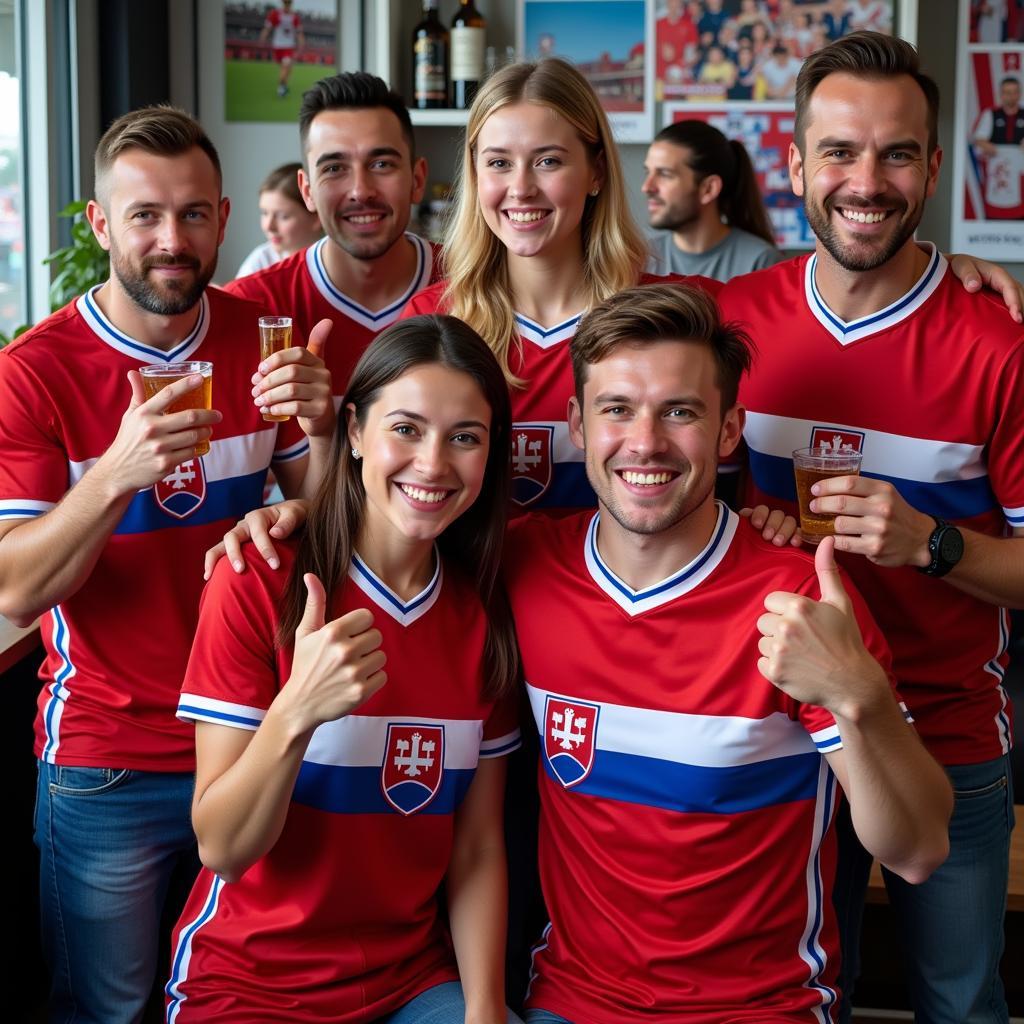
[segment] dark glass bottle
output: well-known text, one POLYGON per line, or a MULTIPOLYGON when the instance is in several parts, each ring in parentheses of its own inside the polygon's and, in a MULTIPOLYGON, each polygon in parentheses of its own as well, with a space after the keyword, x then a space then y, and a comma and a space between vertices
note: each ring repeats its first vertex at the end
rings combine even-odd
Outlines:
POLYGON ((460 7, 453 19, 451 34, 451 105, 457 109, 469 109, 484 77, 484 69, 486 42, 486 21, 476 8, 472 0, 460 0, 460 7))
POLYGON ((413 52, 413 106, 419 109, 429 109, 444 108, 448 106, 449 50, 449 34, 438 18, 438 0, 423 0, 422 7, 424 18, 414 29, 412 46, 413 52))

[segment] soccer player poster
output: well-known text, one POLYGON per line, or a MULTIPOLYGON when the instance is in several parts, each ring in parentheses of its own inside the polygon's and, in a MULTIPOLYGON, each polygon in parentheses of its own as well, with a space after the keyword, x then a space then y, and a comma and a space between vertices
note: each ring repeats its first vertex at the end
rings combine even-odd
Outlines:
POLYGON ((571 61, 589 81, 607 113, 617 141, 627 143, 648 142, 653 138, 654 118, 654 94, 653 65, 648 55, 648 41, 653 39, 653 0, 517 0, 517 50, 528 60, 537 60, 547 56, 558 56, 571 61))
POLYGON ((1024 88, 1024 46, 1019 42, 992 43, 975 41, 985 36, 978 28, 970 0, 961 0, 956 94, 962 99, 956 109, 956 139, 953 200, 953 247, 995 260, 1018 260, 1024 246, 1024 108, 1021 95, 1024 88))
POLYGON ((229 122, 297 122, 303 92, 320 79, 337 71, 337 50, 338 0, 275 0, 271 3, 253 4, 227 1, 224 5, 225 75, 225 120, 229 122))
POLYGON ((776 244, 786 250, 810 249, 814 247, 814 236, 804 215, 803 204, 792 192, 788 170, 788 150, 793 137, 794 113, 791 103, 765 103, 752 105, 742 103, 702 104, 690 102, 664 103, 662 123, 664 127, 681 120, 696 119, 706 121, 730 139, 736 139, 744 145, 752 160, 762 195, 773 225, 776 244))

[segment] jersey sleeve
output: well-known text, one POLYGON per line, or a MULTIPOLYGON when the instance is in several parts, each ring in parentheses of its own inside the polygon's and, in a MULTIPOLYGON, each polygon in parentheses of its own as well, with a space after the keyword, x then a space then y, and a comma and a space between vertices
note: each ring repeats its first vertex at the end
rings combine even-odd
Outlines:
POLYGON ((264 287, 257 275, 259 270, 252 273, 239 277, 220 286, 224 291, 241 298, 260 303, 268 308, 272 308, 272 298, 264 287))
MULTIPOLYGON (((897 691, 889 648, 879 628, 875 622, 865 602, 846 573, 840 570, 843 584, 852 605, 863 642, 869 653, 881 665, 887 676, 895 698, 907 721, 911 723, 912 719, 897 691)), ((794 702, 798 719, 807 731, 820 753, 825 754, 842 749, 843 744, 835 719, 829 711, 819 706, 794 702)), ((820 591, 816 575, 811 575, 797 591, 815 600, 820 600, 820 591)))
POLYGON ((55 411, 50 407, 43 385, 12 351, 0 353, 0 434, 3 457, 0 461, 0 522, 31 518, 41 515, 53 508, 67 490, 69 477, 68 456, 57 430, 55 411))
POLYGON ((510 695, 496 702, 484 725, 481 746, 479 755, 481 759, 500 757, 511 753, 521 746, 521 736, 518 717, 518 703, 515 697, 510 695))
POLYGON ((404 319, 423 314, 442 313, 447 311, 442 306, 440 300, 444 287, 443 281, 423 289, 412 296, 406 304, 399 315, 399 319, 404 319))
POLYGON ((1024 417, 1024 339, 1022 339, 1007 358, 998 378, 999 395, 995 426, 988 451, 988 474, 993 491, 1011 528, 1024 528, 1024 417))
POLYGON ((247 553, 248 569, 242 575, 235 574, 226 558, 220 560, 202 596, 198 624, 176 713, 179 719, 201 721, 248 730, 257 730, 280 687, 274 642, 277 620, 275 606, 276 596, 266 586, 262 569, 247 553))

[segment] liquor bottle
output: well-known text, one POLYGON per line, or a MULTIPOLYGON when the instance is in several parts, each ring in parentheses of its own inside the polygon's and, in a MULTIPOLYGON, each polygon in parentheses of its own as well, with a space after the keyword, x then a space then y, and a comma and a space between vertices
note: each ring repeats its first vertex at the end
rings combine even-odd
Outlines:
POLYGON ((473 0, 460 0, 460 6, 452 21, 451 40, 451 105, 457 109, 466 109, 471 106, 477 90, 484 77, 484 61, 486 45, 486 21, 476 9, 473 0))
POLYGON ((419 109, 445 108, 448 104, 448 78, 449 34, 438 18, 438 0, 422 0, 423 19, 416 27, 413 34, 413 94, 414 106, 419 109))

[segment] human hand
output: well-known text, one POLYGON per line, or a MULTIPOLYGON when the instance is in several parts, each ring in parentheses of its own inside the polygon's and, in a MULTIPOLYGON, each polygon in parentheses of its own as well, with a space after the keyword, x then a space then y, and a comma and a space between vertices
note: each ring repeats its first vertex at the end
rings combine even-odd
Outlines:
POLYGON ((793 546, 802 546, 803 540, 798 531, 798 520, 778 509, 773 510, 762 504, 752 508, 746 507, 739 510, 739 515, 750 520, 751 526, 761 531, 762 538, 779 546, 789 544, 793 546))
POLYGON ((176 401, 203 385, 202 374, 192 374, 165 387, 151 398, 146 399, 141 374, 133 369, 127 374, 132 392, 131 400, 123 416, 115 440, 92 468, 105 477, 118 495, 132 494, 151 486, 168 475, 175 467, 196 457, 195 449, 199 442, 208 439, 212 433, 212 426, 221 421, 223 415, 217 410, 191 409, 170 413, 166 410, 176 401))
POLYGON ((837 717, 853 718, 855 708, 866 704, 889 686, 885 672, 864 646, 853 608, 842 582, 834 557, 834 538, 826 537, 819 544, 814 557, 821 597, 818 601, 802 595, 778 591, 770 593, 764 600, 765 613, 758 618, 757 627, 760 632, 758 669, 765 678, 796 701, 826 708, 837 717))
POLYGON ((310 437, 333 437, 336 423, 336 414, 333 400, 331 375, 322 358, 328 336, 333 326, 331 319, 323 319, 312 330, 306 347, 295 346, 277 351, 260 363, 257 371, 252 377, 254 402, 264 413, 283 416, 298 416, 301 429, 310 437))
POLYGON ((812 487, 811 512, 835 513, 836 550, 863 555, 876 564, 889 567, 908 565, 925 566, 931 562, 928 541, 935 527, 933 518, 912 508, 891 483, 863 476, 839 476, 817 481, 812 487))
POLYGON ((952 271, 968 292, 977 292, 984 286, 999 294, 1013 319, 1018 323, 1024 322, 1024 286, 998 264, 965 254, 950 254, 949 260, 952 271))
POLYGON ((209 579, 216 563, 221 557, 228 557, 235 572, 241 575, 245 570, 245 561, 242 555, 242 545, 251 542, 271 568, 276 570, 280 564, 272 540, 287 538, 304 524, 308 510, 308 502, 303 499, 292 499, 252 510, 228 532, 220 543, 207 550, 204 559, 204 579, 209 579))
POLYGON ((362 704, 386 683, 387 677, 383 669, 387 657, 381 649, 382 635, 373 625, 373 615, 366 609, 356 609, 329 623, 325 621, 327 598, 322 583, 315 574, 307 573, 302 577, 308 593, 302 620, 296 630, 291 674, 281 693, 287 714, 300 732, 308 731, 323 723, 344 717, 362 704))

